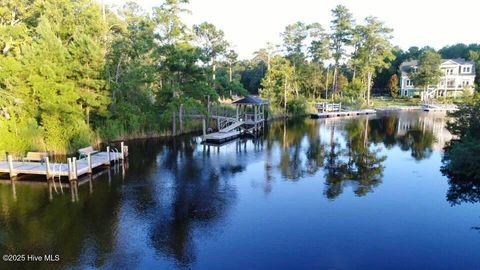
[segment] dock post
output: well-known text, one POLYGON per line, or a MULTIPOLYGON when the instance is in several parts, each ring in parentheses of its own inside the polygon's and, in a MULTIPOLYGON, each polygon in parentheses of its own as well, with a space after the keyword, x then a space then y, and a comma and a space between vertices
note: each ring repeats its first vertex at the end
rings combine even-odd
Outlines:
POLYGON ((202 140, 205 141, 206 135, 206 120, 204 117, 202 120, 202 126, 203 136, 202 140))
POLYGON ((51 179, 52 178, 54 178, 51 175, 50 166, 49 157, 44 157, 46 169, 46 175, 47 181, 51 179))
POLYGON ((88 153, 87 156, 88 169, 88 173, 91 174, 92 172, 92 166, 91 153, 88 153))
POLYGON ((257 105, 254 105, 254 120, 255 124, 254 125, 254 129, 255 137, 256 137, 258 133, 257 122, 257 114, 258 112, 257 105))
POLYGON ((107 146, 106 148, 108 160, 108 166, 112 165, 111 164, 110 148, 110 146, 107 146))
POLYGON ((16 175, 14 172, 13 161, 12 155, 8 155, 7 158, 8 162, 9 172, 10 179, 12 179, 13 180, 16 175))
POLYGON ((120 159, 122 159, 123 160, 125 156, 124 147, 124 143, 122 140, 121 145, 121 155, 120 159))
POLYGON ((73 166, 72 164, 73 170, 73 179, 76 179, 74 180, 78 179, 78 177, 76 157, 73 157, 72 160, 73 166))
POLYGON ((71 158, 67 158, 68 172, 68 178, 70 182, 72 179, 72 165, 71 158))

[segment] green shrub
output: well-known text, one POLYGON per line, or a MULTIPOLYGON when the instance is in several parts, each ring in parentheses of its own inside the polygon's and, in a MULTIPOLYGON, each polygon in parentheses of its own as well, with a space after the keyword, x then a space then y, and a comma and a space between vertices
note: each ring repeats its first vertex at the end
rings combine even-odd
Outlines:
POLYGON ((294 115, 303 115, 306 113, 307 105, 307 101, 303 98, 296 98, 293 100, 288 102, 287 105, 287 113, 294 115))

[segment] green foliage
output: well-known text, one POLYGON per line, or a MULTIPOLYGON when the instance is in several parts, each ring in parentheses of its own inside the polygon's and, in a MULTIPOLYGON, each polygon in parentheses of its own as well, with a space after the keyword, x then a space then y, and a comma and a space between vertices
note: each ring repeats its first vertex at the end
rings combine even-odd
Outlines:
POLYGON ((354 23, 353 15, 350 12, 346 6, 341 5, 337 5, 332 11, 333 20, 331 22, 331 29, 332 33, 330 34, 331 40, 331 44, 332 56, 337 66, 340 60, 346 53, 346 47, 351 44, 352 38, 352 31, 354 23))
POLYGON ((287 108, 287 113, 294 115, 304 115, 306 112, 307 106, 307 102, 304 98, 298 97, 299 98, 295 98, 288 103, 287 108))
POLYGON ((7 0, 0 8, 1 21, 0 26, 0 106, 0 151, 14 152, 20 154, 28 150, 54 151, 58 153, 66 153, 97 141, 98 137, 105 140, 138 135, 163 134, 172 127, 173 112, 178 112, 181 103, 185 110, 201 107, 209 95, 214 102, 221 95, 245 95, 246 91, 239 82, 240 78, 236 69, 236 54, 232 49, 225 54, 228 44, 223 37, 223 32, 211 24, 205 23, 195 27, 193 31, 184 24, 181 18, 182 13, 189 12, 184 7, 186 0, 166 0, 150 14, 131 1, 117 10, 103 9, 95 1, 83 0, 74 1, 60 0, 31 1, 7 0), (224 55, 227 60, 220 65, 219 76, 215 79, 215 70, 208 69, 204 64, 224 55), (193 40, 192 31, 196 34, 197 40, 193 40))
POLYGON ((74 146, 94 139, 89 126, 90 114, 103 115, 107 102, 107 93, 102 77, 104 62, 102 54, 104 50, 101 40, 105 25, 100 18, 100 9, 98 5, 83 0, 74 2, 58 1, 45 1, 36 5, 26 1, 16 8, 10 24, 0 24, 0 40, 4 52, 0 57, 0 89, 10 98, 2 105, 8 114, 0 118, 0 125, 5 126, 2 136, 2 141, 11 142, 0 146, 1 149, 17 153, 32 149, 55 151, 64 153, 74 146))
POLYGON ((358 99, 362 97, 363 97, 364 88, 364 84, 362 80, 358 78, 354 78, 351 83, 346 88, 344 92, 343 90, 344 96, 353 98, 354 99, 358 99))
POLYGON ((445 154, 443 160, 444 164, 443 171, 454 177, 470 178, 473 180, 480 180, 480 155, 478 154, 480 150, 480 97, 477 93, 475 97, 463 104, 459 104, 459 110, 451 113, 453 120, 447 124, 448 130, 457 137, 451 141, 445 148, 445 154))
POLYGON ((254 60, 248 61, 243 61, 239 64, 240 68, 239 74, 240 78, 240 82, 247 91, 251 94, 258 94, 262 79, 263 79, 266 74, 267 70, 267 66, 266 62, 254 60))
POLYGON ((390 78, 388 85, 388 89, 390 93, 390 94, 393 98, 397 98, 399 95, 399 87, 398 76, 395 74, 393 74, 390 78))
POLYGON ((367 103, 369 103, 370 97, 371 85, 374 73, 384 68, 388 68, 390 59, 391 60, 395 57, 392 52, 392 46, 390 43, 391 35, 390 35, 393 30, 387 27, 375 17, 367 17, 365 20, 365 25, 361 25, 357 26, 356 30, 358 37, 356 40, 356 49, 355 54, 353 57, 357 66, 361 72, 361 73, 366 75, 366 92, 367 103))
POLYGON ((271 62, 271 67, 268 71, 265 77, 262 81, 262 88, 260 94, 264 98, 270 100, 270 104, 275 107, 280 108, 286 109, 286 105, 289 100, 293 99, 293 83, 294 69, 290 62, 286 59, 280 56, 275 56, 271 62))
POLYGON ((419 58, 419 65, 417 71, 411 70, 409 76, 411 78, 415 86, 420 87, 426 88, 430 85, 436 85, 439 81, 442 74, 440 69, 441 59, 440 55, 434 51, 429 50, 422 53, 419 58))

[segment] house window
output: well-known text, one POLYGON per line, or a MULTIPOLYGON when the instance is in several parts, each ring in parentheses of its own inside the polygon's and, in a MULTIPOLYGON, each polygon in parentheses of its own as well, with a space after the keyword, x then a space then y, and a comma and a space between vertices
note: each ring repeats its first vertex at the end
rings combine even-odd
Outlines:
POLYGON ((469 86, 469 81, 463 81, 462 84, 464 86, 469 86))
POLYGON ((471 71, 471 67, 467 66, 464 66, 462 72, 465 73, 470 73, 471 71))
POLYGON ((413 85, 413 81, 409 79, 406 79, 406 86, 408 87, 412 87, 413 85))

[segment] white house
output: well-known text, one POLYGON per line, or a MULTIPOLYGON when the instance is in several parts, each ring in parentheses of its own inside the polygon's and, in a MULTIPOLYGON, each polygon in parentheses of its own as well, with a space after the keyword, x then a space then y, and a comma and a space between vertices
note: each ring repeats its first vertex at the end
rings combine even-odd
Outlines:
MULTIPOLYGON (((467 61, 464 59, 458 58, 460 59, 442 59, 440 68, 443 74, 438 85, 428 86, 427 97, 454 97, 461 96, 465 88, 474 88, 475 72, 475 66, 473 61, 467 61)), ((401 96, 408 96, 410 97, 422 94, 423 89, 416 88, 408 76, 409 72, 418 68, 418 60, 411 60, 402 63, 400 66, 401 75, 400 84, 400 92, 401 96)))

